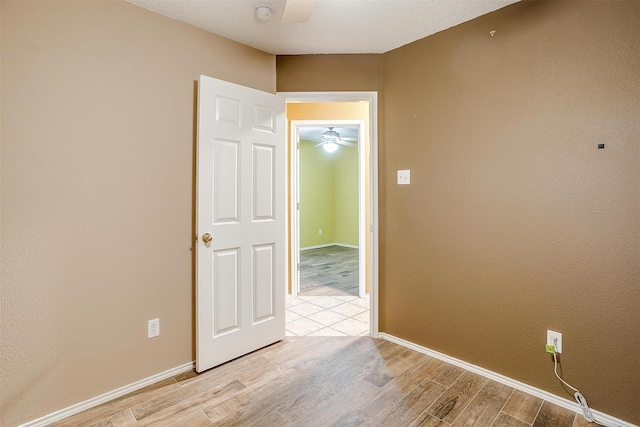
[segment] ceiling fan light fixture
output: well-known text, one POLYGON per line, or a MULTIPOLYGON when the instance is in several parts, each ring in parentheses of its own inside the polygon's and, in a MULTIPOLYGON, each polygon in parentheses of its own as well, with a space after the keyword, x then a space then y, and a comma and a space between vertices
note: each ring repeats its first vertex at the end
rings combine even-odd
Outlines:
POLYGON ((336 141, 340 139, 340 135, 338 132, 334 131, 334 127, 329 127, 329 130, 324 132, 322 135, 322 139, 325 140, 331 140, 335 142, 336 141))
POLYGON ((326 152, 331 153, 335 152, 338 148, 339 147, 337 143, 332 141, 328 141, 322 145, 323 148, 326 152))
POLYGON ((330 143, 328 142, 334 143, 338 143, 339 139, 338 137, 333 136, 329 136, 323 135, 322 137, 322 141, 326 143, 330 143))

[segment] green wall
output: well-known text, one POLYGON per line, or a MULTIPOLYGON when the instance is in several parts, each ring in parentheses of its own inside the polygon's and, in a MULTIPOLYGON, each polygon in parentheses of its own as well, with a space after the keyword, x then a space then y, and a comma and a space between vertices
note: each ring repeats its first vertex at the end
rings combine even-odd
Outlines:
POLYGON ((335 206, 334 188, 335 184, 333 156, 314 146, 316 143, 305 141, 300 141, 300 165, 299 169, 300 183, 300 248, 327 244, 335 242, 335 220, 334 216, 335 206), (323 231, 322 235, 317 234, 319 229, 323 231))
POLYGON ((357 147, 341 147, 336 153, 334 164, 335 180, 335 242, 347 245, 358 246, 359 242, 358 223, 358 152, 357 147))
POLYGON ((357 148, 341 147, 334 153, 328 153, 318 147, 314 147, 317 142, 300 141, 300 247, 304 248, 335 243, 356 246, 358 245, 358 153, 357 148), (322 228, 322 236, 317 232, 322 228))

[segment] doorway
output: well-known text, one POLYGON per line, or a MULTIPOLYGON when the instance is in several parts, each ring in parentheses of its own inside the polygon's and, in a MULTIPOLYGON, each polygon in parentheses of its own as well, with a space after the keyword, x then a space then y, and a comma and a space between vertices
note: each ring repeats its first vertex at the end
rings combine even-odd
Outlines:
MULTIPOLYGON (((290 192, 289 205, 289 247, 290 261, 288 291, 291 298, 286 305, 297 305, 292 309, 292 316, 313 318, 324 326, 339 319, 367 321, 367 329, 361 333, 347 333, 347 335, 377 335, 377 202, 377 94, 373 92, 353 93, 341 92, 337 93, 279 93, 285 97, 288 107, 299 107, 296 114, 288 115, 289 125, 290 192), (338 213, 349 209, 357 211, 355 222, 357 233, 351 235, 351 240, 345 236, 345 222, 354 227, 354 221, 335 220, 342 223, 337 229, 326 230, 311 221, 306 221, 305 232, 301 233, 300 202, 309 204, 309 198, 301 197, 299 153, 306 149, 306 153, 323 153, 323 134, 338 135, 341 141, 346 141, 337 149, 355 156, 357 174, 354 174, 356 195, 341 195, 343 199, 355 199, 355 209, 338 205, 338 213), (314 255, 324 256, 326 261, 337 256, 351 266, 338 273, 356 277, 357 289, 343 287, 342 291, 323 300, 322 294, 327 295, 332 291, 317 287, 315 292, 300 287, 305 280, 304 262, 314 255), (344 113, 355 105, 365 117, 344 113), (356 261, 355 274, 349 272, 353 265, 354 253, 356 261), (316 112, 311 114, 299 113, 312 110, 316 112), (305 304, 307 298, 316 304, 305 304), (310 227, 314 236, 308 237, 310 227), (303 255, 301 263, 301 248, 303 255)), ((338 187, 344 194, 348 192, 343 172, 338 179, 338 187)), ((341 335, 330 328, 322 328, 326 335, 341 335)), ((315 334, 303 329, 301 335, 323 335, 322 330, 315 334)), ((347 277, 342 286, 351 281, 347 277)), ((341 325, 336 324, 335 329, 340 330, 341 325)), ((324 268, 329 268, 325 262, 324 268)))
MULTIPOLYGON (((366 193, 364 161, 369 143, 365 137, 364 120, 328 120, 291 120, 291 137, 297 151, 292 153, 292 188, 297 188, 296 219, 291 237, 294 246, 298 248, 298 274, 293 276, 292 284, 296 295, 356 296, 363 299, 367 296, 366 275, 366 225, 368 209, 365 203, 366 193), (327 134, 339 142, 327 138, 327 134)), ((368 109, 355 105, 354 114, 368 109)), ((290 105, 289 111, 295 107, 290 105)))

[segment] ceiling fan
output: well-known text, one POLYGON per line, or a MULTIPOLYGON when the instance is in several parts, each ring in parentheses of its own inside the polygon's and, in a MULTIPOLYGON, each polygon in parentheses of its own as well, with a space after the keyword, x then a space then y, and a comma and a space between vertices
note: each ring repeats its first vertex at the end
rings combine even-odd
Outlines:
POLYGON ((280 22, 285 23, 304 23, 309 21, 316 0, 286 0, 280 22))
POLYGON ((335 127, 328 127, 329 130, 324 132, 321 137, 321 141, 314 146, 316 147, 321 146, 326 151, 330 153, 334 152, 338 149, 339 145, 350 147, 354 147, 357 145, 353 143, 341 138, 339 133, 333 130, 335 127))

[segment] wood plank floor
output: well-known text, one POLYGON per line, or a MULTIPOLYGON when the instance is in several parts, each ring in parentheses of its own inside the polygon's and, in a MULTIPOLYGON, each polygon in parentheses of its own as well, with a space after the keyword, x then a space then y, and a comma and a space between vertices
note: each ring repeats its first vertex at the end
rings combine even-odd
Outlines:
POLYGON ((191 372, 182 374, 58 422, 56 426, 186 426, 190 427, 227 426, 420 426, 579 427, 588 426, 582 416, 473 373, 387 341, 363 337, 287 337, 285 340, 198 375, 191 372))
POLYGON ((317 295, 328 296, 358 296, 359 272, 358 268, 359 256, 358 249, 350 248, 335 245, 329 247, 300 251, 300 295, 309 296, 317 295))

